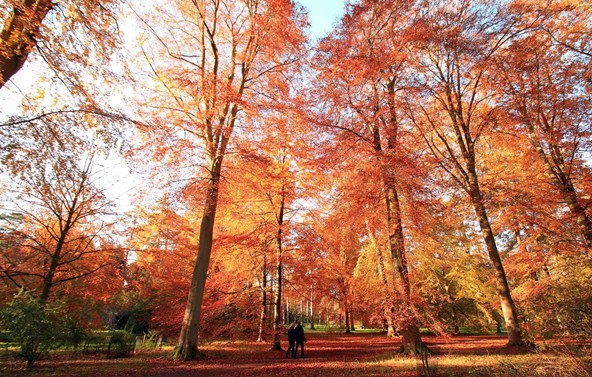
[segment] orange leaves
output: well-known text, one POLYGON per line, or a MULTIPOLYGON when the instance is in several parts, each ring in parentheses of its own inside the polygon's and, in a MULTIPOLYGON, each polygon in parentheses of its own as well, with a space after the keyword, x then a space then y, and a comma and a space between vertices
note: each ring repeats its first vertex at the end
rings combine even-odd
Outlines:
MULTIPOLYGON (((108 282, 110 289, 121 284, 151 304, 154 323, 171 331, 179 324, 198 247, 209 253, 198 275, 208 282, 203 294, 207 334, 231 333, 231 321, 246 313, 245 329, 255 312, 252 305, 273 282, 266 272, 278 259, 280 243, 289 303, 307 299, 331 315, 336 297, 366 308, 364 319, 381 316, 384 285, 394 292, 394 265, 380 266, 380 255, 395 257, 416 294, 409 302, 425 311, 425 318, 462 322, 459 312, 468 313, 466 322, 485 323, 496 316, 490 276, 492 266, 508 265, 509 283, 527 303, 529 291, 539 296, 546 285, 536 283, 546 269, 555 277, 570 273, 567 263, 554 263, 556 257, 589 253, 585 231, 592 181, 588 160, 590 147, 590 42, 589 7, 574 1, 539 2, 533 1, 432 2, 428 9, 410 1, 359 1, 352 4, 336 29, 318 44, 315 58, 308 62, 304 27, 307 20, 294 1, 282 0, 242 1, 173 1, 134 5, 140 32, 136 54, 130 60, 139 67, 135 103, 126 104, 143 117, 135 149, 137 166, 150 172, 140 209, 129 215, 137 222, 125 230, 136 259, 128 271, 108 282), (483 240, 491 250, 499 249, 502 261, 487 261, 483 240)), ((62 128, 61 118, 44 117, 44 128, 35 123, 29 140, 21 127, 3 133, 4 170, 21 175, 37 200, 50 200, 44 211, 21 219, 28 224, 17 230, 30 237, 4 254, 34 272, 18 281, 27 286, 43 274, 36 258, 55 245, 65 222, 48 220, 61 210, 53 204, 69 199, 67 180, 76 176, 74 166, 44 152, 50 144, 67 154, 86 149, 80 143, 64 144, 47 136, 62 128), (65 173, 51 184, 42 181, 51 171, 65 173), (34 174, 20 174, 35 165, 41 169, 34 174)), ((105 67, 113 44, 111 15, 119 2, 62 1, 37 40, 41 52, 76 94, 85 94, 84 76, 91 80, 105 67)), ((108 261, 97 254, 101 244, 88 236, 103 231, 90 221, 64 239, 70 256, 83 249, 93 252, 72 263, 76 269, 88 271, 108 261)), ((97 286, 114 270, 104 270, 64 288, 73 297, 78 286, 102 302, 108 298, 97 286)), ((37 112, 39 102, 58 105, 51 90, 40 88, 24 109, 37 112)), ((78 121, 108 134, 107 125, 86 113, 78 121)), ((91 205, 103 197, 84 190, 85 213, 99 213, 91 205)), ((108 78, 103 77, 104 95, 111 96, 108 78)), ((15 234, 3 234, 7 242, 14 242, 15 234)), ((51 278, 66 278, 64 269, 51 278)), ((110 143, 120 135, 105 135, 110 143)), ((90 102, 104 98, 88 96, 90 102)))

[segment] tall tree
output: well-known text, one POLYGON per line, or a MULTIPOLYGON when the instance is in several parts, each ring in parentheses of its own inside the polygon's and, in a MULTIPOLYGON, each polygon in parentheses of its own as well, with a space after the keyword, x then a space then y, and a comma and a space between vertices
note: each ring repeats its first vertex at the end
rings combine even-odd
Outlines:
POLYGON ((239 165, 234 166, 241 171, 234 177, 239 183, 244 196, 243 210, 252 213, 259 223, 260 238, 272 243, 265 248, 275 251, 273 256, 266 260, 275 262, 274 308, 272 349, 281 350, 280 337, 283 332, 283 309, 285 278, 285 263, 287 247, 293 247, 293 217, 298 211, 294 206, 298 195, 297 182, 298 168, 300 164, 298 147, 301 136, 298 132, 301 128, 283 106, 278 107, 279 101, 284 102, 290 95, 288 87, 275 89, 269 91, 276 106, 270 105, 255 122, 255 127, 265 127, 266 133, 251 135, 240 135, 240 142, 237 142, 241 157, 239 165))
MULTIPOLYGON (((590 56, 583 54, 574 54, 572 46, 567 48, 566 44, 585 47, 587 40, 581 41, 573 34, 566 43, 555 42, 554 34, 543 31, 539 28, 532 31, 508 46, 496 60, 501 74, 497 77, 507 96, 506 107, 513 118, 516 131, 524 134, 541 161, 552 184, 560 194, 581 234, 581 242, 588 248, 592 248, 592 220, 586 210, 589 201, 581 183, 590 173, 583 157, 590 145, 590 100, 589 93, 583 89, 591 86, 587 83, 590 64, 590 56)), ((566 16, 562 12, 551 12, 550 19, 544 21, 542 30, 554 28, 564 29, 570 27, 556 19, 566 16)), ((588 27, 587 34, 584 29, 580 35, 583 37, 590 32, 588 27)), ((565 32, 560 30, 555 33, 561 35, 565 32)), ((576 10, 572 10, 566 14, 573 14, 576 10)))
MULTIPOLYGON (((88 276, 117 260, 110 255, 111 250, 102 248, 106 243, 101 241, 108 226, 107 220, 110 203, 106 196, 105 191, 96 185, 97 177, 95 159, 99 153, 96 147, 73 134, 56 136, 50 131, 50 127, 37 127, 38 133, 28 140, 19 140, 29 148, 11 149, 1 155, 4 165, 2 170, 13 178, 7 189, 8 201, 14 215, 5 225, 2 234, 7 246, 1 253, 2 261, 0 271, 4 279, 19 287, 33 291, 44 306, 55 286, 88 276)), ((56 123, 69 122, 63 118, 56 118, 56 123)))
MULTIPOLYGON (((222 176, 222 166, 235 126, 244 119, 248 119, 250 110, 257 109, 259 94, 262 98, 273 85, 273 80, 298 59, 304 39, 302 34, 303 16, 292 2, 286 0, 274 1, 258 0, 234 1, 215 0, 187 1, 180 0, 170 4, 158 6, 158 15, 152 21, 142 15, 147 34, 141 49, 156 80, 156 101, 149 105, 161 118, 156 117, 159 127, 150 130, 153 136, 161 137, 165 143, 157 147, 179 162, 184 159, 191 166, 204 167, 205 197, 199 235, 199 243, 181 331, 175 353, 176 358, 186 360, 198 358, 198 338, 201 309, 212 246, 215 219, 222 176)), ((200 177, 200 171, 188 172, 191 177, 200 177)))
POLYGON ((117 31, 116 9, 121 0, 92 0, 55 2, 50 0, 16 0, 0 5, 0 18, 3 22, 3 27, 0 33, 0 89, 4 86, 12 76, 19 71, 35 49, 52 69, 61 75, 61 79, 72 84, 69 88, 76 91, 78 74, 76 70, 67 68, 67 62, 78 63, 91 67, 89 52, 95 49, 101 53, 93 55, 95 59, 108 58, 111 49, 117 42, 113 36, 117 31))
POLYGON ((494 73, 489 70, 493 62, 492 57, 516 32, 510 19, 504 14, 503 5, 493 2, 474 3, 462 0, 452 4, 446 3, 438 4, 427 17, 425 23, 430 28, 429 37, 420 42, 417 56, 420 96, 408 114, 423 132, 423 136, 440 165, 466 193, 476 216, 488 254, 494 269, 495 280, 507 331, 510 345, 519 345, 523 342, 515 306, 487 211, 486 200, 480 182, 478 143, 486 132, 495 126, 499 104, 495 102, 496 91, 487 85, 485 77, 494 73))
POLYGON ((405 36, 412 28, 413 23, 409 11, 409 3, 377 2, 364 1, 351 6, 336 31, 321 42, 318 55, 321 79, 325 84, 323 94, 332 110, 325 125, 345 133, 347 137, 356 139, 371 151, 377 166, 377 179, 381 180, 388 229, 390 257, 394 266, 393 278, 395 290, 392 297, 397 299, 396 316, 402 337, 403 351, 414 354, 421 341, 419 326, 412 303, 409 279, 409 269, 405 245, 401 199, 402 174, 400 161, 404 155, 402 136, 404 130, 400 119, 402 79, 408 63, 405 54, 401 53, 408 42, 405 36))

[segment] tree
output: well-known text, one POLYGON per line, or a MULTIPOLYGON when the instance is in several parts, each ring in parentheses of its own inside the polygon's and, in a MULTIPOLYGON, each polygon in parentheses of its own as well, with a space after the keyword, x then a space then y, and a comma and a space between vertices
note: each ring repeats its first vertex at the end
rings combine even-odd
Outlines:
MULTIPOLYGON (((507 99, 505 107, 511 115, 515 131, 524 134, 543 165, 549 180, 561 196, 581 235, 581 241, 588 250, 592 247, 592 220, 586 210, 588 203, 583 183, 590 174, 583 157, 589 145, 590 135, 589 94, 583 88, 590 85, 586 83, 591 58, 586 55, 573 55, 573 48, 566 47, 564 43, 557 43, 549 32, 535 29, 506 47, 495 61, 499 68, 498 82, 503 86, 507 99)), ((553 23, 555 28, 566 27, 558 22, 561 13, 553 12, 543 24, 542 30, 548 30, 553 23)), ((569 38, 571 44, 585 47, 586 41, 578 41, 575 35, 569 38)))
MULTIPOLYGON (((273 255, 263 254, 264 270, 272 269, 271 264, 275 262, 275 285, 273 289, 274 308, 272 349, 281 350, 280 337, 283 332, 283 303, 286 278, 286 256, 295 246, 296 231, 293 219, 299 211, 296 204, 300 196, 298 186, 303 148, 301 147, 303 135, 302 128, 290 108, 291 86, 278 86, 268 92, 271 99, 266 108, 254 122, 253 128, 263 127, 266 131, 259 134, 239 135, 237 142, 240 158, 232 160, 230 168, 236 171, 233 180, 241 193, 240 197, 234 194, 235 201, 241 200, 242 204, 237 206, 256 228, 257 239, 261 242, 263 252, 274 250, 273 255)), ((298 269, 302 266, 291 266, 298 269)))
POLYGON ((58 347, 66 332, 66 328, 63 316, 63 311, 59 306, 51 307, 45 306, 38 300, 31 297, 25 292, 20 292, 9 304, 0 309, 0 323, 12 339, 20 348, 20 352, 19 356, 25 359, 27 363, 27 368, 31 367, 41 354, 50 349, 58 347))
MULTIPOLYGON (((592 57, 591 32, 589 18, 592 10, 589 4, 583 1, 577 1, 561 2, 561 1, 537 4, 521 1, 515 1, 517 8, 526 8, 530 11, 536 12, 537 16, 541 17, 545 22, 541 23, 541 30, 545 31, 557 46, 559 48, 564 48, 579 55, 584 60, 592 57)), ((585 75, 588 80, 592 77, 589 66, 585 75)))
MULTIPOLYGON (((290 159, 289 142, 286 136, 286 121, 281 119, 275 119, 269 129, 278 128, 275 132, 270 131, 263 140, 259 141, 260 145, 259 151, 253 151, 245 156, 247 160, 241 168, 246 170, 242 187, 250 191, 250 200, 255 201, 256 205, 251 207, 249 212, 257 214, 259 219, 259 227, 266 232, 260 236, 263 240, 264 249, 275 249, 275 254, 272 260, 275 262, 274 313, 275 311, 273 334, 272 349, 281 351, 280 336, 283 331, 282 289, 284 282, 284 251, 289 233, 288 223, 291 209, 290 205, 294 200, 294 178, 289 166, 294 162, 290 159)), ((263 255, 264 260, 267 265, 267 256, 263 255)), ((266 265, 263 270, 267 269, 266 265)))
POLYGON ((114 305, 120 311, 130 311, 139 303, 144 303, 144 307, 149 313, 146 323, 151 330, 160 332, 168 337, 176 336, 182 319, 181 315, 189 283, 187 279, 192 270, 192 250, 196 244, 194 229, 196 220, 190 216, 186 216, 184 210, 171 198, 166 196, 150 206, 146 205, 147 200, 130 215, 134 220, 127 230, 126 242, 133 254, 127 267, 127 283, 122 292, 113 299, 114 305))
POLYGON ((17 0, 7 2, 0 6, 0 17, 3 21, 3 27, 0 36, 0 89, 4 86, 12 76, 21 69, 31 53, 36 49, 46 63, 66 82, 70 83, 69 87, 75 91, 80 82, 77 70, 67 68, 68 63, 81 63, 89 68, 89 53, 95 49, 101 52, 92 57, 95 59, 109 58, 109 52, 116 43, 115 39, 105 39, 106 33, 115 34, 117 29, 115 10, 120 2, 119 0, 93 0, 56 2, 49 0, 17 0))
MULTIPOLYGON (((107 240, 104 233, 109 224, 107 219, 110 203, 103 190, 94 183, 97 178, 95 159, 99 152, 96 147, 74 133, 57 137, 51 131, 51 127, 39 127, 34 138, 21 140, 20 148, 8 148, 3 155, 4 171, 12 177, 5 200, 9 203, 13 216, 5 221, 1 235, 6 246, 1 253, 2 262, 0 270, 5 281, 11 282, 16 288, 34 291, 43 306, 47 302, 55 286, 91 275, 100 269, 117 261, 112 254, 112 243, 107 240)), ((67 122, 72 120, 57 117, 56 122, 67 122)), ((11 147, 11 139, 3 140, 11 147)))
MULTIPOLYGON (((419 327, 412 304, 409 277, 409 271, 403 225, 403 212, 401 206, 401 190, 405 176, 402 172, 403 160, 409 162, 405 155, 403 135, 404 127, 401 121, 401 96, 403 75, 408 65, 407 57, 401 53, 408 43, 405 35, 412 30, 413 24, 408 12, 410 3, 395 4, 387 3, 361 2, 352 6, 343 19, 339 29, 322 41, 318 53, 319 77, 325 84, 322 94, 331 109, 324 124, 335 131, 345 132, 343 137, 359 142, 371 152, 377 166, 376 177, 382 184, 389 239, 390 258, 394 266, 393 278, 394 284, 393 298, 397 300, 396 316, 402 336, 403 350, 408 353, 418 353, 417 347, 421 342, 419 327)), ((348 141, 349 146, 356 142, 348 141)))
POLYGON ((392 288, 388 278, 389 274, 387 270, 383 249, 383 243, 378 241, 375 232, 367 225, 368 236, 370 241, 370 244, 366 250, 371 254, 366 258, 369 260, 373 260, 380 283, 383 287, 383 296, 380 303, 383 329, 386 331, 388 336, 395 336, 396 330, 395 307, 391 295, 392 288))
POLYGON ((435 196, 431 204, 432 216, 422 219, 423 225, 422 229, 413 234, 412 241, 416 264, 414 270, 415 289, 423 299, 421 308, 431 329, 440 334, 459 334, 461 327, 476 328, 484 332, 490 332, 494 327, 494 322, 499 322, 501 317, 496 309, 496 291, 491 285, 491 268, 487 255, 483 253, 480 243, 481 234, 475 229, 467 226, 467 218, 470 218, 472 209, 466 206, 463 199, 463 193, 450 191, 446 197, 435 196))
POLYGON ((35 290, 41 304, 46 304, 51 292, 56 285, 85 277, 112 263, 108 256, 108 250, 103 250, 100 239, 107 224, 100 217, 105 215, 108 203, 102 191, 93 185, 93 157, 91 156, 81 165, 50 153, 38 157, 30 169, 22 171, 18 181, 20 185, 11 191, 14 218, 3 227, 2 236, 6 246, 1 255, 2 261, 1 273, 4 279, 13 283, 16 287, 31 290, 35 290), (41 163, 48 158, 50 163, 41 163))
POLYGON ((494 2, 485 4, 472 4, 467 1, 460 1, 451 7, 448 3, 435 7, 424 23, 430 27, 430 36, 420 43, 417 56, 419 75, 417 105, 411 104, 409 114, 422 133, 423 137, 441 166, 467 195, 474 210, 488 254, 494 268, 497 290, 501 303, 510 345, 519 345, 523 343, 516 309, 488 215, 480 179, 477 143, 484 138, 484 134, 495 126, 499 107, 495 101, 496 91, 487 86, 485 76, 494 74, 488 70, 493 62, 492 56, 517 32, 510 21, 504 24, 503 6, 494 2))
MULTIPOLYGON (((278 75, 297 60, 304 40, 302 35, 303 19, 291 1, 272 1, 254 0, 235 2, 217 0, 203 1, 178 1, 159 8, 158 20, 167 23, 163 25, 154 20, 141 19, 147 31, 142 51, 157 82, 155 106, 149 105, 164 118, 155 117, 159 127, 150 130, 152 136, 161 137, 164 143, 157 147, 174 157, 177 163, 186 157, 189 165, 203 167, 205 178, 205 199, 203 203, 203 215, 200 226, 198 251, 192 276, 182 328, 175 352, 175 358, 186 360, 199 358, 198 343, 199 323, 206 279, 212 247, 214 227, 224 160, 235 126, 249 116, 249 111, 257 106, 259 92, 263 97, 278 75), (175 157, 174 150, 182 152, 175 157)), ((193 171, 191 177, 200 177, 199 171, 193 171)))

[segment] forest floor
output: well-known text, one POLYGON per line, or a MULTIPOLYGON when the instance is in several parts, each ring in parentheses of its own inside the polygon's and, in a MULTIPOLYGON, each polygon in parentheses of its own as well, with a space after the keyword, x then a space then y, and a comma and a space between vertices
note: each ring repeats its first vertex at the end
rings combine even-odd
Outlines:
MULTIPOLYGON (((169 359, 172 352, 170 347, 157 351, 140 351, 130 358, 108 359, 99 356, 55 354, 42 358, 31 369, 23 369, 23 362, 3 356, 0 360, 0 377, 47 377, 52 376, 75 377, 96 377, 100 376, 117 377, 149 377, 288 376, 428 376, 427 370, 419 357, 399 355, 400 339, 387 337, 379 333, 357 333, 349 335, 338 333, 320 333, 308 332, 304 359, 285 358, 285 351, 271 351, 269 343, 261 343, 242 341, 225 342, 217 341, 200 346, 200 350, 208 356, 203 360, 190 362, 174 362, 169 359)), ((424 335, 423 339, 434 353, 428 357, 429 376, 586 376, 592 376, 592 339, 589 343, 544 342, 535 347, 505 347, 508 338, 488 335, 442 337, 424 335)), ((284 340, 282 347, 287 348, 284 340)))

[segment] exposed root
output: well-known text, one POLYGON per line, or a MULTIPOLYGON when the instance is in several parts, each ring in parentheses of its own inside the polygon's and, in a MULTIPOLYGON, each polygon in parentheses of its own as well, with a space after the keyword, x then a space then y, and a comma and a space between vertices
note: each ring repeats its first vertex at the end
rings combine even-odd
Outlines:
POLYGON ((198 360, 202 360, 206 358, 206 354, 199 351, 196 346, 194 347, 181 347, 177 346, 174 350, 172 358, 173 360, 182 362, 185 361, 198 360))

